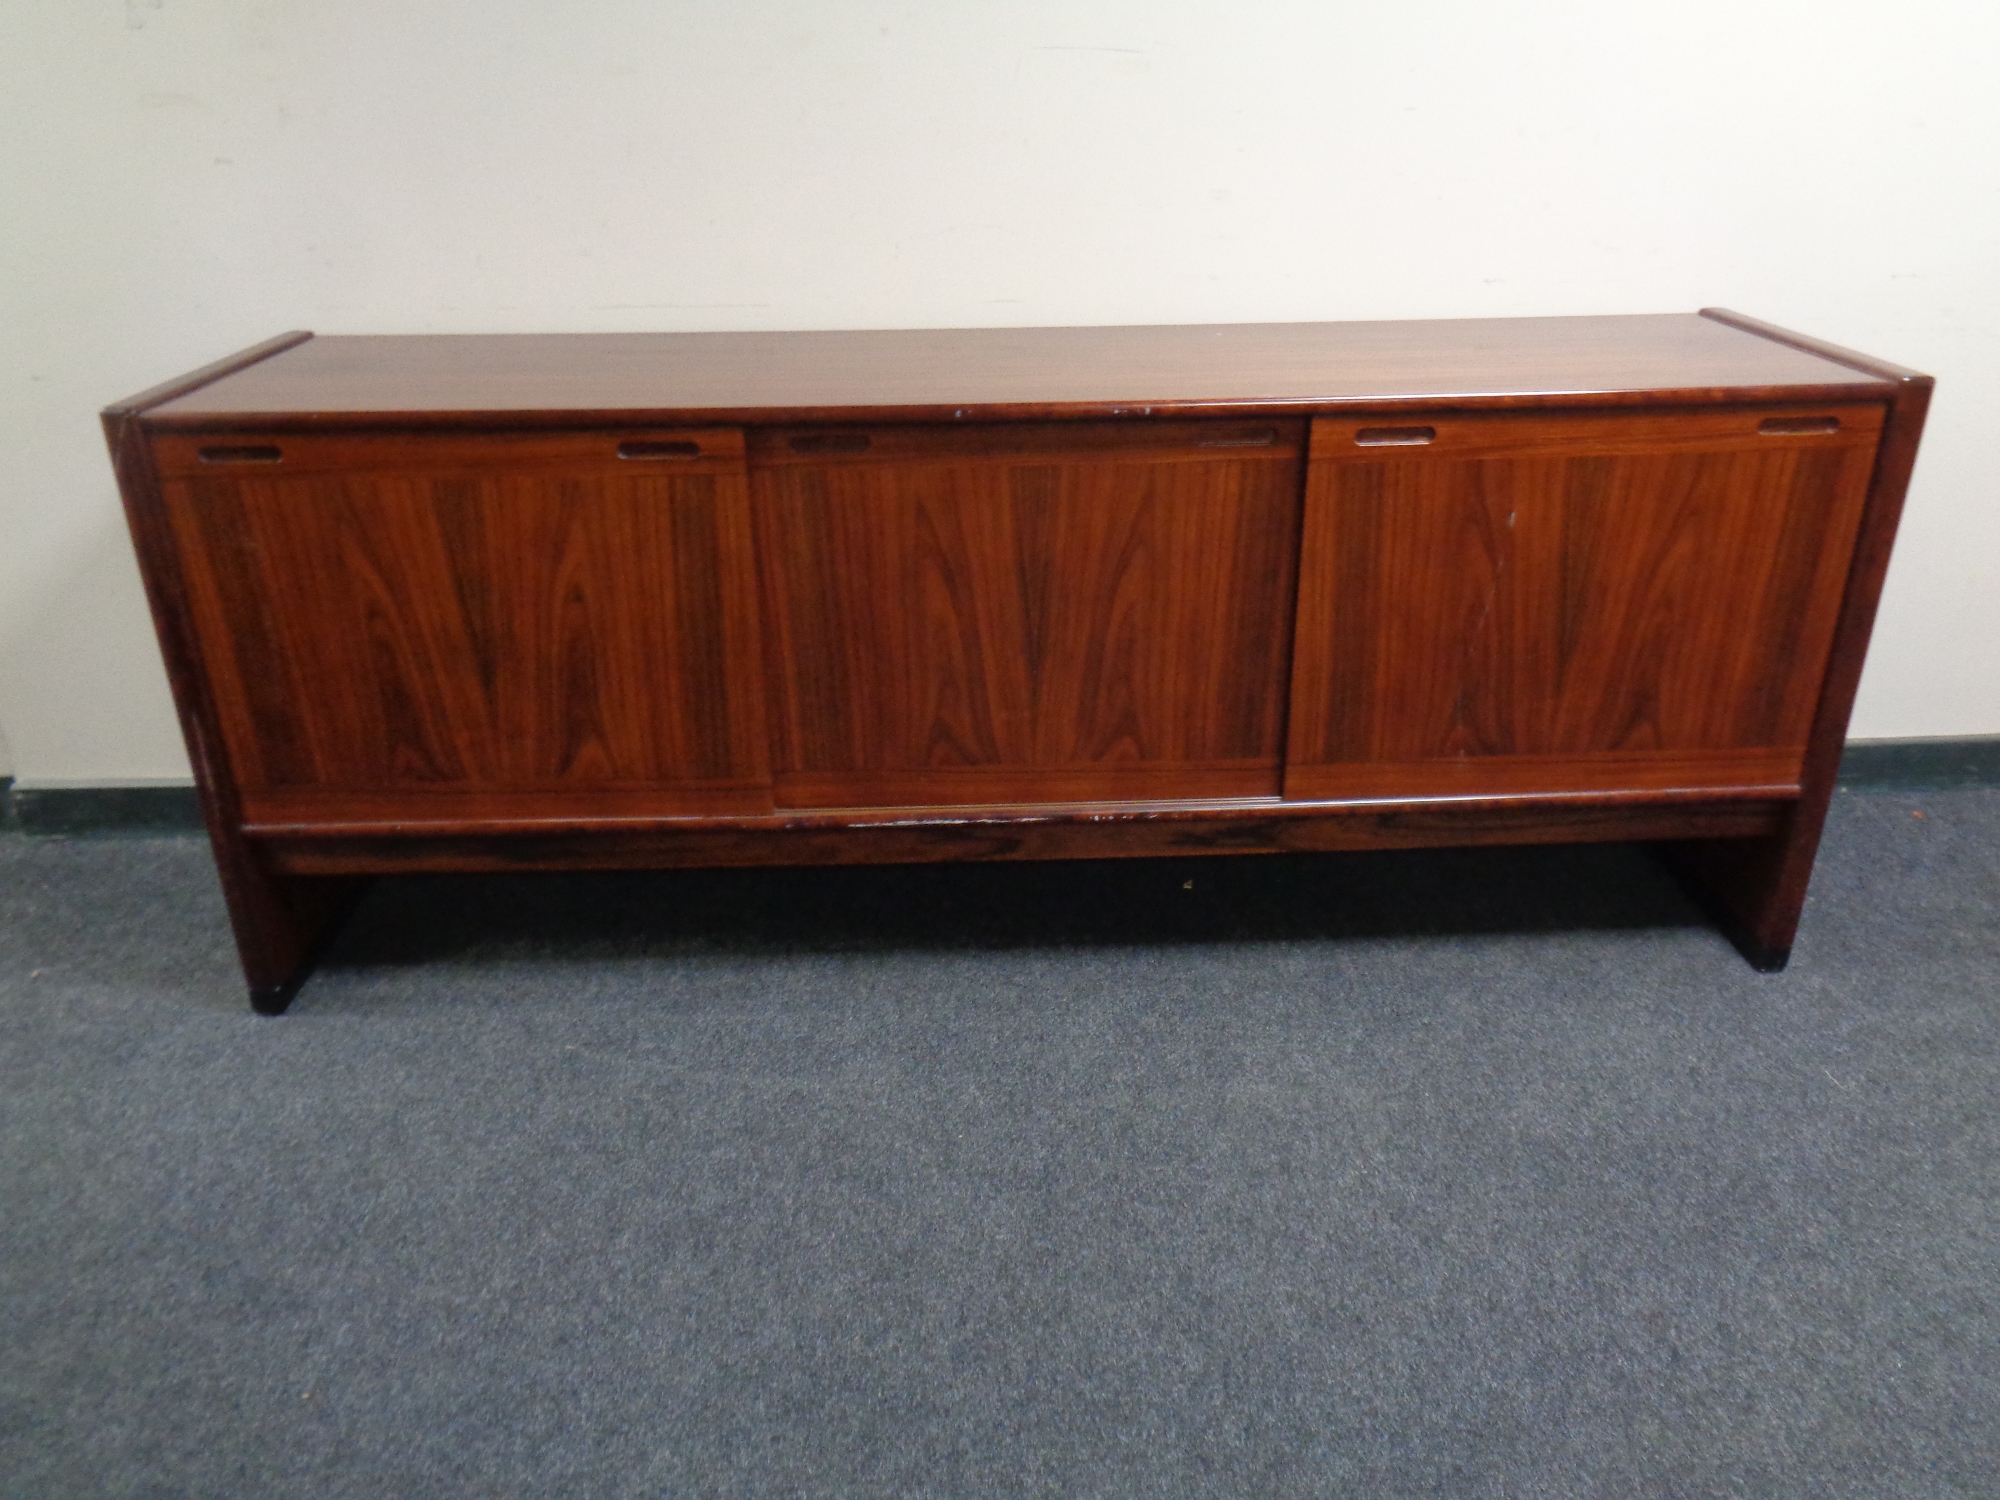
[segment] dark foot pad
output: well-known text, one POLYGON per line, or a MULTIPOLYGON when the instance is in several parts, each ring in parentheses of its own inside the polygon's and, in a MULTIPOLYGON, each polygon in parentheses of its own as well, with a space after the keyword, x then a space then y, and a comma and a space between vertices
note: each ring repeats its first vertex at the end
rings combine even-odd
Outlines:
POLYGON ((1778 973, 1786 968, 1792 951, 1790 946, 1780 948, 1768 947, 1750 940, 1732 935, 1731 939, 1738 950, 1754 969, 1763 973, 1778 973))
POLYGON ((273 1016, 284 1014, 303 983, 302 977, 282 985, 262 987, 252 986, 249 991, 251 1007, 258 1015, 273 1016))

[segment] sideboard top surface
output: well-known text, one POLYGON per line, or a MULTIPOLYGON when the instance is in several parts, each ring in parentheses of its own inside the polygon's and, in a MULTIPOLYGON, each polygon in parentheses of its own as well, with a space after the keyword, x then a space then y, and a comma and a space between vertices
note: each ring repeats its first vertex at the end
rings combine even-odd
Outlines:
POLYGON ((1545 405, 1669 396, 1695 402, 1757 398, 1866 399, 1890 394, 1892 379, 1698 314, 1661 315, 1342 323, 875 331, 334 336, 309 338, 151 408, 146 421, 163 426, 212 426, 232 421, 348 424, 411 417, 622 415, 650 420, 939 420, 1334 409, 1427 402, 1480 406, 1545 405))

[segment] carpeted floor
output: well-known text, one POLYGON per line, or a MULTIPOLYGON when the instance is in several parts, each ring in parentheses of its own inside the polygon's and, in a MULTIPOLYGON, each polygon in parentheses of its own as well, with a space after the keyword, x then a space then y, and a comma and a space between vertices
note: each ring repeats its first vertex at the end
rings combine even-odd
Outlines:
POLYGON ((188 837, 0 842, 0 1496, 79 1496, 1988 1496, 2000 1491, 2000 790, 1838 798, 1803 936, 1785 975, 1754 975, 1638 850, 1611 848, 1097 865, 386 882, 284 1019, 257 1019, 243 1001, 204 844, 188 837))

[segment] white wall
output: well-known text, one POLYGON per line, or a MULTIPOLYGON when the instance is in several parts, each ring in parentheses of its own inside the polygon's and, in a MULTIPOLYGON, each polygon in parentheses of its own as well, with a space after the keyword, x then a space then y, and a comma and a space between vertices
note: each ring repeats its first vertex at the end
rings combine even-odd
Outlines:
POLYGON ((839 327, 1304 319, 1669 311, 1718 302, 1937 373, 1939 393, 1853 729, 1860 737, 2000 733, 2000 432, 1979 418, 2000 408, 2000 121, 1996 8, 1973 0, 1678 0, 1678 4, 1147 0, 731 0, 0 0, 0 751, 28 783, 187 775, 94 416, 105 402, 288 327, 325 332, 839 327))

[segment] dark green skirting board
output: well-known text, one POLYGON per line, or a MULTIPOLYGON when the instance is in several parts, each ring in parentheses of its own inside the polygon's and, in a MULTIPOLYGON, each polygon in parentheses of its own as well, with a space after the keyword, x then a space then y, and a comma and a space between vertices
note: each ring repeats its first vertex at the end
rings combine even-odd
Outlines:
POLYGON ((1848 742, 1843 757, 1838 784, 1845 790, 1938 790, 1959 787, 2000 787, 2000 735, 1949 738, 1860 740, 1848 742))
POLYGON ((181 832, 198 832, 204 827, 198 799, 193 785, 150 785, 73 788, 16 788, 11 778, 0 779, 0 829, 36 835, 72 835, 181 832))

